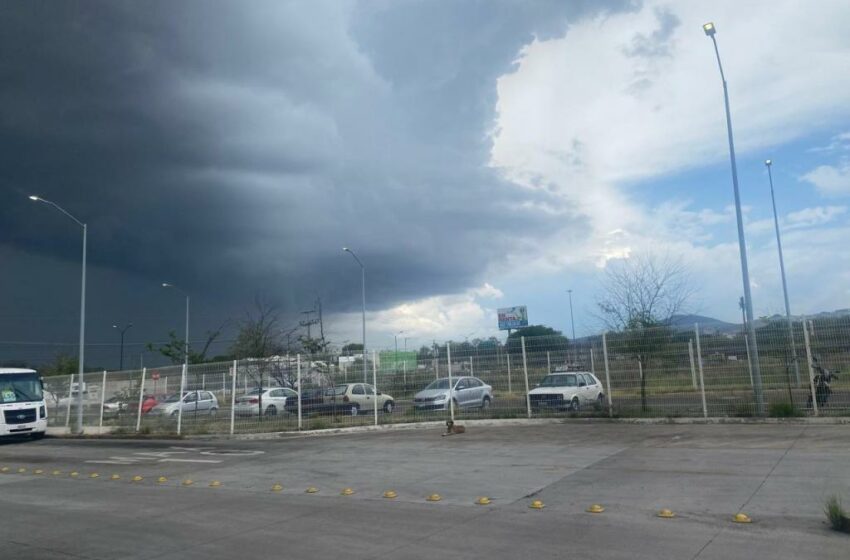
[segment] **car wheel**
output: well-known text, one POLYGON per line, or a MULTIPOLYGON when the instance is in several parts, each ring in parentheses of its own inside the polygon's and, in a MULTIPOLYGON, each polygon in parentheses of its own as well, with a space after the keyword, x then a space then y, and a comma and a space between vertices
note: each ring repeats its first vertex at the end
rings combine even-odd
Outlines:
POLYGON ((350 412, 351 416, 357 416, 359 412, 359 406, 355 404, 350 406, 350 412))
POLYGON ((578 397, 574 397, 571 402, 571 410, 575 412, 579 411, 580 409, 580 402, 578 397))
POLYGON ((482 403, 481 407, 482 411, 485 411, 489 409, 491 405, 491 401, 489 397, 485 396, 482 401, 482 403))
POLYGON ((604 396, 605 395, 599 394, 596 401, 595 406, 596 410, 600 411, 603 410, 605 401, 604 396))
POLYGON ((179 414, 179 412, 178 411, 174 411, 169 415, 173 418, 177 418, 179 414))
POLYGON ((215 417, 217 414, 218 409, 215 407, 214 407, 210 409, 210 414, 209 412, 210 417, 215 417))
POLYGON ((277 415, 277 409, 274 405, 270 405, 266 408, 265 412, 265 416, 273 416, 277 415))
POLYGON ((393 412, 394 408, 394 402, 390 400, 389 400, 387 401, 386 401, 383 408, 385 413, 389 414, 393 412))

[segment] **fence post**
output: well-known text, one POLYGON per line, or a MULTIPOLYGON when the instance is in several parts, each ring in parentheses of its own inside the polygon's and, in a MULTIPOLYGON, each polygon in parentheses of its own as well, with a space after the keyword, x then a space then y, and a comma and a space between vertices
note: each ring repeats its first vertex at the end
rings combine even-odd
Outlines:
POLYGON ((139 432, 140 428, 141 417, 143 400, 145 380, 146 374, 146 368, 143 368, 139 392, 139 404, 137 413, 136 432, 139 432))
MULTIPOLYGON (((297 409, 298 415, 298 430, 302 429, 302 401, 301 397, 302 393, 301 372, 301 357, 300 352, 297 356, 297 369, 298 405, 297 409)), ((365 352, 364 348, 363 355, 363 359, 366 360, 365 352)))
POLYGON ((816 392, 814 380, 814 373, 812 365, 812 355, 810 343, 810 338, 806 320, 804 318, 803 323, 803 330, 809 374, 810 387, 813 411, 815 416, 819 416, 818 404, 816 398, 816 392))
POLYGON ((551 352, 547 351, 547 374, 551 374, 551 364, 550 353, 551 352))
MULTIPOLYGON (((377 392, 378 392, 376 380, 377 365, 376 358, 376 350, 373 349, 373 388, 374 396, 373 394, 374 408, 374 425, 377 426, 378 424, 378 405, 377 392)), ((394 362, 394 370, 396 366, 397 368, 397 363, 394 362)))
POLYGON ((450 419, 453 423, 454 419, 454 409, 453 402, 454 404, 453 393, 453 383, 452 374, 450 342, 447 342, 447 353, 448 375, 448 402, 450 414, 450 419))
POLYGON ((71 374, 70 379, 68 395, 68 403, 66 409, 66 417, 65 426, 67 427, 69 426, 70 418, 71 403, 72 399, 74 378, 75 374, 71 374))
POLYGON ((470 376, 474 376, 474 369, 473 358, 471 355, 469 359, 470 365, 470 376))
POLYGON ((183 403, 184 405, 183 399, 184 395, 186 378, 187 372, 187 364, 184 363, 182 369, 181 374, 180 389, 178 395, 178 407, 177 430, 177 435, 181 435, 182 427, 183 403))
POLYGON ((613 418, 613 413, 612 392, 610 380, 610 375, 608 354, 607 345, 607 333, 603 333, 602 339, 603 349, 603 354, 605 370, 606 384, 608 400, 609 417, 613 418))
POLYGON ((529 387, 527 365, 527 361, 525 341, 525 337, 523 335, 521 338, 521 342, 523 361, 523 367, 525 383, 525 397, 527 408, 527 417, 531 419, 531 411, 530 402, 529 387))
POLYGON ((103 370, 103 375, 101 391, 100 413, 99 420, 99 427, 103 427, 103 418, 106 387, 107 371, 103 370))
POLYGON ((506 352, 507 360, 507 371, 508 389, 508 393, 511 394, 512 393, 511 378, 511 365, 510 354, 506 352))
POLYGON ((591 372, 595 377, 595 368, 594 357, 593 348, 590 348, 590 356, 591 368, 591 372))
POLYGON ((230 435, 233 435, 235 432, 235 394, 237 371, 237 360, 234 360, 232 366, 231 394, 231 398, 230 431, 230 435))
POLYGON ((692 384, 695 391, 698 387, 697 382, 695 361, 694 357, 693 342, 692 338, 688 343, 689 357, 690 365, 692 376, 692 384))
POLYGON ((204 390, 205 390, 205 374, 206 373, 202 374, 202 385, 201 389, 204 390))
POLYGON ((698 323, 695 323, 695 335, 697 347, 697 359, 700 385, 702 406, 704 418, 708 418, 707 409, 704 380, 703 364, 701 354, 701 347, 698 323))
POLYGON ((754 382, 753 380, 752 363, 750 357, 750 349, 748 341, 748 337, 745 333, 744 338, 747 356, 747 360, 750 380, 752 388, 754 382))

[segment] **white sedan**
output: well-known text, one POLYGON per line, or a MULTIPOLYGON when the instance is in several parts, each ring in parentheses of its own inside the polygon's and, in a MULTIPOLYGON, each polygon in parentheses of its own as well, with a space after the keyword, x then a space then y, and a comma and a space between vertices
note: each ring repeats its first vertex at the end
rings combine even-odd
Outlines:
POLYGON ((578 411, 582 406, 591 405, 598 409, 602 409, 605 402, 605 396, 601 382, 590 372, 558 372, 547 375, 536 388, 529 392, 529 400, 532 410, 551 409, 562 410, 567 408, 573 411, 578 411))
POLYGON ((235 414, 241 416, 258 416, 260 413, 260 406, 262 406, 262 414, 272 416, 285 411, 285 405, 288 397, 293 397, 297 399, 297 392, 289 388, 279 388, 256 388, 243 395, 236 397, 234 409, 235 414))

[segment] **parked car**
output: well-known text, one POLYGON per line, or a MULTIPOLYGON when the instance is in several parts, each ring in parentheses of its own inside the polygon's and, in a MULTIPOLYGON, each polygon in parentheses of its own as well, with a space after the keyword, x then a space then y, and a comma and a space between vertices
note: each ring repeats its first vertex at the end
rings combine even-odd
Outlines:
POLYGON ((103 402, 103 411, 104 417, 114 417, 126 412, 128 408, 128 404, 124 398, 119 396, 113 396, 103 402))
POLYGON ((475 377, 464 376, 451 379, 453 386, 450 391, 448 378, 439 378, 414 395, 414 405, 417 410, 446 410, 449 405, 450 394, 456 408, 477 408, 486 409, 490 407, 493 399, 492 387, 475 377))
MULTIPOLYGON (((392 396, 375 391, 373 385, 362 383, 349 383, 323 389, 303 390, 301 399, 302 414, 322 413, 326 414, 343 413, 355 416, 361 412, 367 412, 374 409, 376 400, 379 409, 386 413, 391 413, 394 409, 394 400, 392 396)), ((298 403, 297 399, 290 399, 286 405, 286 410, 291 413, 297 413, 298 403)))
POLYGON ((234 408, 234 414, 241 416, 258 416, 260 412, 260 407, 262 402, 262 411, 264 415, 272 416, 285 411, 285 407, 289 398, 293 399, 297 398, 297 392, 289 388, 256 388, 243 395, 236 397, 234 408))
MULTIPOLYGON (((147 394, 142 398, 141 409, 142 414, 148 414, 160 401, 156 396, 147 394)), ((127 413, 137 414, 139 406, 138 400, 133 399, 127 405, 127 413)))
POLYGON ((182 400, 177 394, 170 395, 151 409, 150 414, 156 416, 163 416, 176 417, 182 407, 184 417, 188 414, 207 414, 213 417, 217 412, 219 407, 217 399, 214 394, 208 391, 190 391, 183 394, 182 400))
POLYGON ((550 409, 560 410, 569 409, 575 411, 579 410, 582 406, 592 405, 602 409, 605 399, 602 384, 591 372, 557 372, 547 375, 534 389, 529 392, 529 401, 533 410, 550 409))

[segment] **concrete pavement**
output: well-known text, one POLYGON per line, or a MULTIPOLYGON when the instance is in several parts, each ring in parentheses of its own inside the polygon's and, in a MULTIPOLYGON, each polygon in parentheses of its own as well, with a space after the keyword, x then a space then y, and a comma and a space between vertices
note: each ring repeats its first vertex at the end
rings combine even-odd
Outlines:
POLYGON ((471 426, 466 434, 440 438, 439 429, 286 438, 273 441, 207 441, 49 440, 0 444, 0 507, 6 513, 0 526, 0 558, 269 558, 378 558, 394 553, 417 559, 448 555, 466 558, 564 557, 578 555, 594 558, 845 558, 850 538, 828 530, 822 511, 825 498, 837 492, 850 501, 850 431, 846 426, 794 425, 669 425, 567 424, 499 427, 471 426), (735 525, 729 519, 740 510, 754 517, 753 525, 735 525), (678 516, 668 521, 654 516, 658 509, 671 508, 678 516), (595 515, 584 512, 592 502, 605 505, 605 513, 595 515), (532 499, 541 499, 547 507, 540 511, 527 508, 532 499), (491 497, 491 506, 474 505, 477 496, 491 497), (393 501, 381 497, 388 488, 399 492, 393 501), (423 499, 436 492, 444 499, 434 504, 423 499), (346 486, 356 490, 353 496, 339 495, 346 486), (318 487, 318 494, 304 494, 308 485, 318 487), (281 492, 270 491, 276 482, 284 486, 281 492))

